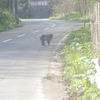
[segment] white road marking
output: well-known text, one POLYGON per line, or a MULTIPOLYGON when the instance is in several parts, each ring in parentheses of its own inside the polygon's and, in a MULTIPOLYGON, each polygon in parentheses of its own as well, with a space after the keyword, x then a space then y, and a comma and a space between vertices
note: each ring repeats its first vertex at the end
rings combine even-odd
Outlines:
POLYGON ((21 37, 26 35, 27 34, 23 34, 16 37, 21 37))
POLYGON ((38 30, 31 33, 36 33, 40 31, 41 30, 38 30))
POLYGON ((53 24, 52 27, 55 27, 57 25, 53 24))
POLYGON ((51 24, 53 23, 49 22, 47 23, 51 24))
POLYGON ((13 39, 8 39, 1 42, 3 42, 4 43, 12 40, 13 39))
POLYGON ((46 28, 43 30, 48 30, 50 28, 46 28))

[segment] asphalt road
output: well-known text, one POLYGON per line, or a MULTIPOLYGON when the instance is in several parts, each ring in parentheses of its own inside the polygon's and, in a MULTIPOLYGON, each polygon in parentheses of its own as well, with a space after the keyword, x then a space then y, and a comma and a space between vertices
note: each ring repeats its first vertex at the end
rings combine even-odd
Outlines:
POLYGON ((80 24, 78 23, 73 23, 64 21, 50 20, 42 19, 44 20, 35 20, 29 19, 31 20, 22 20, 23 24, 23 26, 15 29, 9 30, 4 32, 0 32, 0 100, 46 100, 49 98, 45 98, 43 93, 42 78, 49 72, 50 64, 50 60, 52 59, 53 53, 59 45, 60 42, 62 38, 68 34, 69 34, 69 32, 76 28, 80 26, 80 24), (54 37, 52 41, 51 40, 51 44, 49 47, 46 43, 46 46, 41 46, 41 44, 38 36, 44 33, 50 33, 54 34, 54 37))

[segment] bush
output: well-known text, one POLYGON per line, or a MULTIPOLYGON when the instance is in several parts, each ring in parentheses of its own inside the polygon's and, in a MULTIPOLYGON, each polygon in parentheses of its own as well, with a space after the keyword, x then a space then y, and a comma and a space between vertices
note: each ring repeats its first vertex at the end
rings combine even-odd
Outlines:
POLYGON ((84 16, 86 15, 83 16, 76 12, 72 12, 68 14, 67 13, 64 17, 60 17, 56 18, 58 17, 54 18, 56 17, 50 19, 57 19, 71 21, 76 21, 85 22, 89 22, 90 20, 89 19, 89 15, 84 16))
POLYGON ((64 57, 66 64, 65 68, 64 69, 65 73, 63 78, 69 83, 69 100, 71 99, 74 100, 99 100, 100 96, 100 94, 99 90, 96 85, 95 81, 91 81, 91 79, 94 75, 96 71, 93 66, 91 62, 91 60, 95 58, 95 57, 99 58, 99 54, 98 56, 93 49, 93 43, 91 41, 91 35, 89 33, 89 27, 83 27, 77 30, 72 32, 72 34, 70 34, 66 41, 66 45, 62 51, 63 52, 61 52, 64 57))
POLYGON ((2 9, 4 10, 0 9, 0 31, 4 31, 4 30, 13 28, 17 26, 14 16, 13 17, 12 13, 9 13, 11 12, 6 9, 2 9))
POLYGON ((81 43, 90 42, 91 40, 91 34, 89 34, 90 32, 89 27, 83 27, 77 30, 72 32, 69 37, 66 41, 67 46, 68 45, 71 45, 72 42, 76 42, 81 43))

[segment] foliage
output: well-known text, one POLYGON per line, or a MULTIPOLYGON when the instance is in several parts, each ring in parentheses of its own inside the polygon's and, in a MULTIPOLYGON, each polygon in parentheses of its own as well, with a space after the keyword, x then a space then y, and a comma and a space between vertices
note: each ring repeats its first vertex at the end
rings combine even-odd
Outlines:
MULTIPOLYGON (((96 3, 96 2, 100 0, 84 0, 86 2, 92 4, 96 3)), ((83 0, 74 0, 76 1, 74 2, 79 2, 83 0)))
MULTIPOLYGON (((90 7, 94 6, 93 5, 93 4, 97 3, 95 2, 99 0, 49 0, 49 4, 52 9, 52 13, 53 12, 51 17, 54 17, 50 19, 58 19, 59 18, 69 20, 78 20, 79 17, 79 20, 84 21, 85 19, 86 22, 89 21, 89 16, 88 16, 90 12, 88 11, 90 11, 90 7), (70 13, 72 12, 77 12, 75 13, 70 13)), ((92 8, 91 11, 92 13, 92 8)))
POLYGON ((95 81, 93 79, 94 73, 95 75, 95 70, 91 62, 91 59, 98 57, 99 57, 95 52, 92 47, 93 47, 93 45, 91 41, 91 37, 90 37, 91 35, 89 33, 89 27, 83 27, 77 30, 72 32, 72 35, 71 33, 66 41, 66 46, 64 48, 61 53, 64 57, 66 63, 66 67, 64 69, 65 73, 63 78, 69 83, 69 99, 73 97, 74 98, 78 100, 94 100, 94 98, 96 98, 95 100, 99 100, 100 96, 100 93, 98 89, 97 88, 95 81))
POLYGON ((58 17, 59 16, 65 16, 67 13, 72 11, 73 7, 73 1, 75 0, 48 0, 49 2, 49 6, 51 7, 52 11, 52 16, 58 17))
POLYGON ((0 0, 0 31, 4 31, 4 30, 12 28, 17 27, 21 25, 21 24, 20 20, 18 24, 17 25, 15 19, 12 13, 11 14, 12 10, 11 12, 12 4, 12 0, 0 0))
POLYGON ((0 17, 1 21, 0 19, 0 24, 9 24, 10 20, 11 21, 13 22, 14 20, 14 16, 12 16, 12 15, 9 11, 5 9, 3 11, 1 8, 0 13, 0 17))
POLYGON ((66 42, 67 44, 68 45, 72 45, 70 44, 74 42, 83 44, 84 43, 92 41, 91 40, 91 35, 89 34, 90 32, 89 27, 84 27, 86 28, 83 27, 77 30, 72 32, 69 36, 69 37, 66 42))
POLYGON ((2 8, 7 8, 7 1, 5 0, 0 0, 0 8, 1 8, 4 9, 2 8))
POLYGON ((87 15, 86 17, 85 15, 83 16, 76 12, 72 12, 68 14, 63 17, 59 18, 58 19, 70 21, 76 21, 85 22, 89 22, 89 16, 87 15))
POLYGON ((33 9, 31 5, 29 0, 19 0, 18 4, 19 2, 19 17, 22 18, 33 18, 34 16, 33 9))
POLYGON ((13 8, 13 0, 0 0, 0 8, 3 9, 7 9, 11 11, 14 11, 12 10, 13 8))
POLYGON ((68 14, 61 18, 59 19, 71 20, 69 21, 76 20, 74 21, 80 20, 78 19, 82 16, 79 14, 74 12, 70 12, 72 13, 68 14))

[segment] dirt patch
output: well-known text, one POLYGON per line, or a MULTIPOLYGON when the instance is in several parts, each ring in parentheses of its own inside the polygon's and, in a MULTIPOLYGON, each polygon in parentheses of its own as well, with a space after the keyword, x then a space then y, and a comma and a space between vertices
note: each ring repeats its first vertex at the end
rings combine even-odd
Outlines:
POLYGON ((66 100, 67 96, 66 94, 67 92, 67 88, 65 87, 67 87, 65 83, 62 81, 61 77, 53 75, 49 75, 43 79, 44 90, 45 98, 48 98, 48 100, 66 100))
POLYGON ((64 70, 63 72, 64 63, 60 56, 56 56, 52 59, 51 63, 51 67, 50 67, 48 75, 45 77, 44 76, 43 82, 44 92, 46 100, 69 100, 67 99, 68 97, 68 93, 67 89, 68 91, 68 86, 66 82, 62 79, 62 77, 64 73, 63 74, 64 70))

